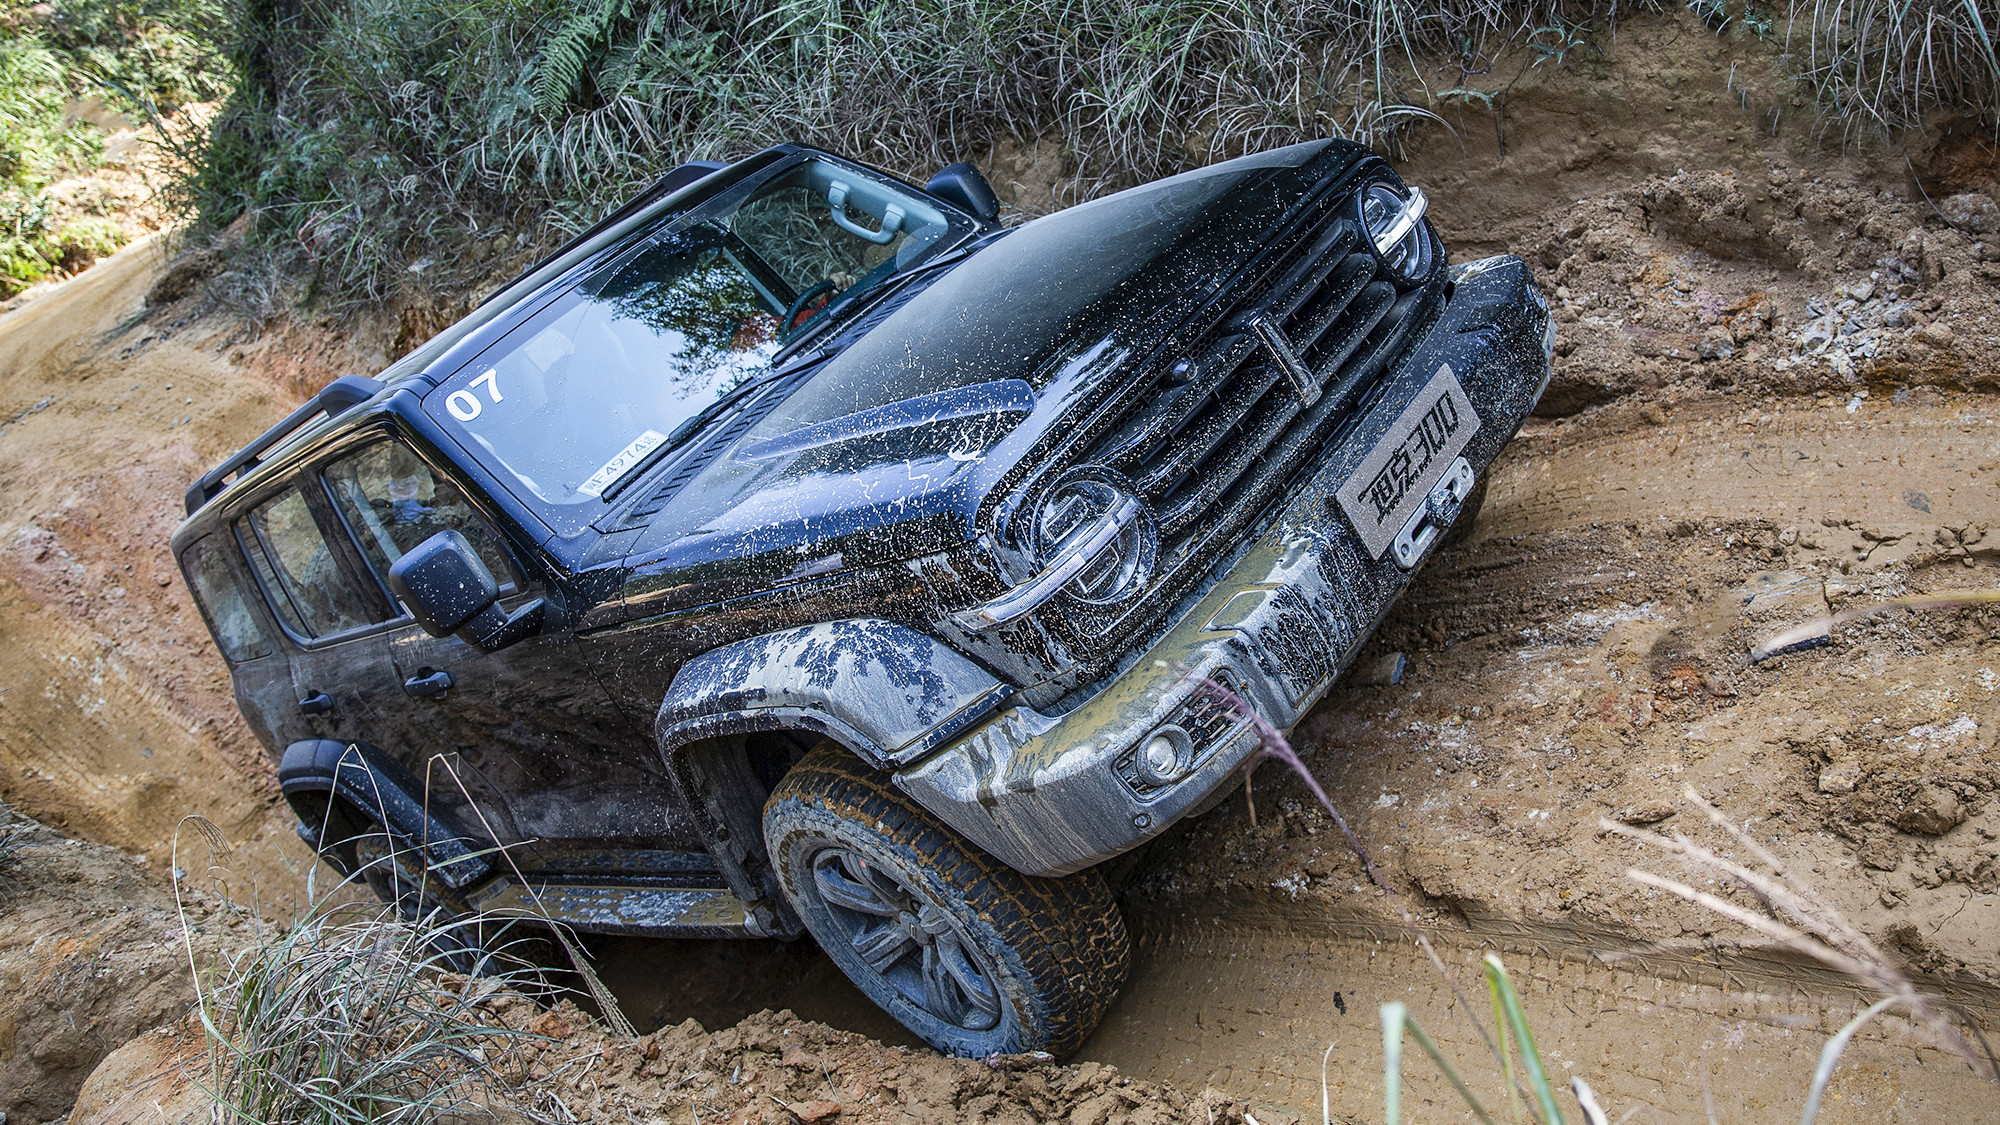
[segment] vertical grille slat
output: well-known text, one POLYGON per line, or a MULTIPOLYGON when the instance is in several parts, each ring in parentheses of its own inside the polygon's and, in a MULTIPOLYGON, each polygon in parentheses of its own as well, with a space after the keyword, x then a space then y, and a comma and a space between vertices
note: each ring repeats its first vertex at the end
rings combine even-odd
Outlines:
POLYGON ((1323 337, 1326 347, 1301 348, 1309 365, 1322 376, 1323 382, 1354 355, 1364 345, 1371 332, 1395 303, 1396 292, 1392 284, 1376 281, 1366 286, 1352 303, 1346 306, 1339 320, 1339 329, 1329 338, 1323 337))
POLYGON ((1176 437, 1175 443, 1163 447, 1134 477, 1134 482, 1140 490, 1156 501, 1175 486, 1236 431, 1243 420, 1278 381, 1279 373, 1270 364, 1262 364, 1248 372, 1243 372, 1215 396, 1217 401, 1176 437))
POLYGON ((1286 322, 1286 329, 1296 349, 1305 354, 1317 343, 1342 315, 1351 303, 1367 289, 1374 278, 1374 263, 1364 255, 1354 254, 1343 260, 1320 292, 1313 293, 1286 322))
POLYGON ((1277 436, 1300 412, 1299 401, 1288 394, 1267 395, 1261 402, 1252 426, 1266 441, 1238 441, 1225 447, 1201 467, 1204 471, 1194 475, 1183 495, 1173 497, 1159 514, 1160 534, 1168 540, 1185 532, 1196 523, 1249 466, 1262 456, 1268 440, 1277 436))
MULTIPOLYGON (((1152 503, 1159 523, 1161 569, 1153 584, 1161 597, 1182 588, 1189 561, 1207 557, 1200 544, 1240 535, 1348 417, 1371 401, 1382 377, 1442 297, 1441 280, 1400 294, 1357 238, 1347 196, 1325 198, 1317 218, 1262 264, 1261 279, 1245 282, 1239 304, 1216 314, 1208 330, 1156 362, 1150 395, 1135 388, 1139 402, 1120 426, 1090 449, 1088 460, 1117 469, 1152 503), (1290 374, 1251 331, 1278 328, 1298 364, 1290 374), (1193 360, 1197 371, 1186 386, 1168 386, 1165 372, 1183 356, 1193 360), (1307 405, 1295 380, 1305 380, 1307 405)), ((1087 635, 1102 636, 1135 623, 1123 611, 1078 620, 1087 635)))
POLYGON ((1160 443, 1185 430, 1187 423, 1256 351, 1255 340, 1245 334, 1229 333, 1209 342, 1195 353, 1200 373, 1194 382, 1161 395, 1099 447, 1096 460, 1127 472, 1157 452, 1160 443))

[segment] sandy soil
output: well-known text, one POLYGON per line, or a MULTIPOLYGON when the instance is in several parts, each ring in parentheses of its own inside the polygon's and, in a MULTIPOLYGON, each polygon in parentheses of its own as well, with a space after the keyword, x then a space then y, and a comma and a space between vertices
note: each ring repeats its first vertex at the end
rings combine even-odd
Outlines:
MULTIPOLYGON (((1999 208, 1979 137, 1939 133, 1903 155, 1828 152, 1756 50, 1676 18, 1624 23, 1616 49, 1586 68, 1524 70, 1500 128, 1476 113, 1419 146, 1409 165, 1461 256, 1509 247, 1531 258, 1559 304, 1560 356, 1545 409, 1499 462, 1473 537, 1434 560, 1374 643, 1411 659, 1399 686, 1340 686, 1295 734, 1307 759, 1467 983, 1478 952, 1498 948, 1526 981, 1542 1044, 1639 1120, 1706 1121, 1705 1089, 1737 1120, 1792 1120, 1818 1043, 1866 1001, 1841 982, 1780 959, 1709 951, 1606 964, 1599 952, 1735 936, 1711 917, 1627 880, 1625 868, 1680 869, 1602 831, 1600 818, 1696 830, 1672 800, 1691 784, 1789 861, 1876 940, 1991 1026, 2000 982, 1999 611, 1967 610, 1879 618, 1838 629, 1829 646, 1751 666, 1744 655, 1760 637, 1810 616, 1901 595, 2000 587, 1999 208)), ((1119 1068, 993 1071, 916 1052, 809 948, 602 941, 593 946, 624 1007, 643 1028, 675 1028, 634 1052, 575 1022, 579 1101, 607 1120, 786 1112, 773 1102, 832 1101, 869 1120, 921 1114, 1199 1120, 1239 1103, 1265 1122, 1318 1113, 1320 1055, 1329 1046, 1333 1110, 1366 1118, 1380 1111, 1378 1003, 1398 997, 1462 1060, 1479 1049, 1446 988, 1297 784, 1268 767, 1256 777, 1257 826, 1239 799, 1170 835, 1135 864, 1125 899, 1142 952, 1125 997, 1078 1059, 1119 1068), (787 1064, 789 1030, 826 1069, 787 1064)), ((0 796, 65 831, 145 856, 156 874, 183 813, 204 812, 238 842, 238 883, 282 911, 308 861, 272 792, 268 765, 235 716, 224 674, 163 550, 185 483, 331 375, 376 367, 428 322, 405 314, 346 329, 307 325, 264 337, 179 303, 138 318, 161 273, 159 245, 145 241, 0 319, 0 752, 0 796)), ((1990 1097, 1960 1067, 1885 1024, 1864 1034, 1823 1121, 1978 1119, 1990 1097)), ((1449 1093, 1425 1073, 1418 1086, 1440 1116, 1449 1093)))
MULTIPOLYGON (((218 908, 215 882, 198 877, 202 891, 189 890, 184 914, 143 857, 74 839, 10 814, 0 813, 0 841, 8 854, 0 863, 0 1109, 11 1121, 37 1123, 56 1119, 68 1110, 80 1084, 106 1054, 133 1037, 181 1018, 190 996, 189 952, 207 966, 224 948, 240 948, 257 930, 249 911, 218 908)), ((183 856, 198 875, 205 875, 209 856, 198 840, 183 856)))

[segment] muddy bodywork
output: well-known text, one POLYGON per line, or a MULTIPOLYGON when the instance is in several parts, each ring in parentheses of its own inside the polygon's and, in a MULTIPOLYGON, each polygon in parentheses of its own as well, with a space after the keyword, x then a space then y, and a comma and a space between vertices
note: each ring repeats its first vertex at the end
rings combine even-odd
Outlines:
POLYGON ((1249 722, 1208 684, 1232 693, 1281 730, 1296 722, 1346 668, 1414 575, 1384 550, 1378 558, 1341 512, 1336 494, 1411 408, 1432 408, 1443 395, 1441 383, 1454 378, 1481 412, 1468 443, 1455 453, 1481 475, 1525 418, 1546 382, 1545 318, 1536 316, 1530 280, 1518 259, 1495 259, 1461 266, 1451 307, 1432 334, 1399 365, 1386 395, 1343 439, 1323 465, 1168 632, 1107 688, 1068 713, 1052 717, 1022 706, 1005 711, 947 750, 897 774, 898 783, 984 849, 1025 872, 1059 876, 1091 865, 1156 835, 1229 780, 1259 741, 1249 722), (1150 786, 1133 776, 1134 747, 1164 726, 1189 732, 1195 767, 1171 785, 1150 786))
POLYGON ((504 847, 507 861, 463 890, 467 904, 572 901, 578 927, 656 933, 796 933, 762 852, 757 813, 776 778, 818 738, 838 741, 992 855, 1028 873, 1071 872, 1144 841, 1201 801, 1248 751, 1239 715, 1190 698, 1192 676, 1215 675, 1280 727, 1295 721, 1351 659, 1465 499, 1439 482, 1471 484, 1511 436, 1548 377, 1547 310, 1518 259, 1495 259, 1454 268, 1392 170, 1359 146, 1324 141, 1244 158, 1006 230, 934 200, 951 233, 930 259, 829 318, 738 398, 592 505, 546 505, 454 424, 452 403, 497 348, 655 238, 819 154, 789 146, 681 182, 622 212, 388 371, 304 412, 197 482, 174 544, 233 671, 239 705, 274 757, 283 758, 303 834, 323 848, 326 793, 368 809, 403 835, 504 847), (463 524, 492 542, 502 611, 536 624, 495 649, 420 630, 356 544, 355 517, 337 506, 336 467, 391 442, 464 497, 463 524), (357 588, 362 626, 310 637, 284 618, 245 521, 295 487, 327 541, 329 575, 357 588), (1053 499, 1116 497, 1083 581, 1002 620, 992 616, 1087 535, 1050 531, 1053 499), (1150 784, 1134 773, 1133 749, 1166 724, 1187 742, 1190 769, 1170 783, 1150 784), (1402 233, 1422 254, 1398 274, 1360 202, 1374 189, 1404 204, 1402 233), (1361 496, 1356 474, 1387 483, 1361 496))

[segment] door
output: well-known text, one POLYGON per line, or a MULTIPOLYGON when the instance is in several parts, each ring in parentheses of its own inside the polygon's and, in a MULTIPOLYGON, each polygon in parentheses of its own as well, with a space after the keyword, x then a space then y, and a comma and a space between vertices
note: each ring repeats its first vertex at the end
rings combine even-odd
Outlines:
MULTIPOLYGON (((575 866, 563 857, 646 847, 699 846, 669 821, 666 774, 648 740, 631 727, 589 670, 567 630, 556 627, 490 654, 454 637, 432 637, 401 613, 382 637, 398 686, 390 701, 398 714, 388 725, 409 741, 399 755, 429 763, 440 781, 476 796, 490 823, 465 826, 514 846, 515 862, 525 869, 575 866)), ((510 610, 536 596, 558 596, 546 576, 524 572, 450 478, 437 472, 400 440, 385 438, 328 464, 323 473, 328 493, 377 582, 401 554, 442 530, 463 533, 502 587, 502 607, 510 610)))
POLYGON ((271 610, 290 642, 289 671, 281 690, 288 700, 270 709, 283 720, 277 724, 283 744, 309 737, 368 743, 389 750, 382 739, 401 691, 380 621, 388 615, 388 600, 372 592, 372 578, 360 565, 321 490, 309 479, 304 486, 295 484, 256 505, 235 525, 235 535, 271 610))

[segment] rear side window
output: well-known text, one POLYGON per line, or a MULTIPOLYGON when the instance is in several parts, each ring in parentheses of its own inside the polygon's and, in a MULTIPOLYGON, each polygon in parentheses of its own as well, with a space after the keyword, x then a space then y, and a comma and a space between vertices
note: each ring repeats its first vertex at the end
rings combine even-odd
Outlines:
POLYGON ((323 475, 341 513, 377 575, 385 582, 391 565, 405 553, 441 531, 456 530, 464 535, 502 587, 509 585, 512 573, 503 551, 457 486, 448 479, 438 477, 422 459, 399 441, 383 441, 328 466, 323 475))
POLYGON ((197 602, 222 653, 233 664, 271 655, 272 647, 248 601, 226 555, 230 548, 224 536, 208 536, 198 541, 181 555, 181 565, 197 602))
POLYGON ((337 561, 299 488, 295 485, 251 511, 241 524, 244 546, 273 606, 286 625, 302 636, 315 639, 370 624, 372 619, 361 596, 337 561))

